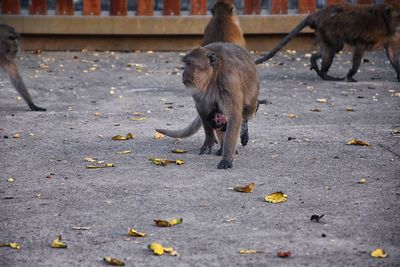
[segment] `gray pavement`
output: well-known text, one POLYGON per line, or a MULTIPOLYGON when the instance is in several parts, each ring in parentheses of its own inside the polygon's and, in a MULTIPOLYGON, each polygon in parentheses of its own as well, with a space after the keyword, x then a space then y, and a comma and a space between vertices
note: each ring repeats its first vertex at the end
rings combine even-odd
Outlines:
MULTIPOLYGON (((39 55, 26 52, 21 54, 19 65, 36 104, 48 108, 46 113, 29 112, 24 102, 16 99, 17 95, 4 73, 0 73, 0 243, 19 242, 22 249, 0 248, 0 266, 105 266, 102 257, 111 256, 124 260, 127 266, 400 266, 400 138, 391 132, 400 125, 400 86, 382 51, 367 54, 354 83, 321 81, 309 67, 309 54, 280 53, 266 65, 258 66, 262 82, 259 98, 266 98, 272 103, 262 107, 249 125, 251 142, 245 147, 240 147, 232 170, 216 170, 220 158, 214 155, 197 155, 204 136, 202 131, 187 139, 153 139, 155 127, 180 128, 186 126, 196 114, 191 96, 181 82, 180 53, 43 52, 39 55), (180 255, 176 257, 168 255, 154 256, 146 247, 151 241, 174 247, 180 255), (148 161, 149 157, 182 158, 187 162, 183 165, 157 166, 148 161), (84 157, 91 157, 115 164, 114 168, 98 169, 85 169, 84 157), (288 195, 288 202, 272 205, 264 201, 264 196, 280 190, 288 195), (183 223, 171 228, 157 228, 152 221, 159 218, 170 219, 183 217, 183 223), (228 188, 256 182, 255 192, 249 194, 234 192, 228 188), (68 249, 52 249, 49 244, 61 232, 68 249), (373 258, 368 254, 377 247, 385 249, 389 256, 384 259, 373 258), (350 146, 345 143, 354 137, 369 142, 371 147, 350 146), (137 138, 126 141, 111 141, 112 135, 134 133, 137 138), (126 232, 129 227, 148 233, 146 238, 129 237, 126 232), (141 112, 146 121, 132 121, 132 112, 141 112), (172 148, 188 149, 188 154, 178 155, 169 153, 172 148), (312 214, 326 214, 319 223, 309 221, 312 214), (261 253, 249 255, 238 254, 241 249, 255 249, 261 253), (293 254, 288 258, 278 258, 275 253, 288 250, 293 254), (130 148, 133 154, 115 154, 130 148), (91 227, 87 230, 73 230, 77 226, 91 227), (365 184, 358 183, 362 176, 367 180, 365 184), (7 182, 9 176, 14 177, 14 182, 7 182), (20 132, 20 139, 11 137, 20 132), (327 99, 325 104, 316 99, 327 99), (321 112, 310 111, 317 107, 321 112)), ((350 65, 351 55, 344 53, 337 57, 331 71, 332 76, 344 76, 350 65)))

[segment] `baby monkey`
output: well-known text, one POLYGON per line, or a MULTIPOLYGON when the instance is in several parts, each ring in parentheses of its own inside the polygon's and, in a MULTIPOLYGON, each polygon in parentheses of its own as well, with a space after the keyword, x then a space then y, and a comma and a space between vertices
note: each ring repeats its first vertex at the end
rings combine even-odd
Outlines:
POLYGON ((221 147, 217 154, 223 156, 218 165, 218 169, 231 169, 239 132, 242 145, 246 145, 249 139, 247 122, 254 116, 258 106, 259 79, 253 59, 247 50, 237 45, 229 43, 213 43, 193 50, 182 59, 185 64, 183 75, 183 84, 192 90, 192 95, 199 116, 185 129, 177 130, 155 129, 159 132, 171 137, 177 137, 181 138, 190 136, 197 132, 202 125, 205 132, 205 140, 200 150, 200 154, 210 154, 217 138, 221 147))
POLYGON ((15 61, 19 48, 18 40, 20 36, 13 28, 5 24, 0 24, 0 65, 7 73, 14 87, 27 103, 32 111, 46 111, 46 109, 39 107, 34 104, 30 95, 25 85, 21 76, 18 71, 15 61))

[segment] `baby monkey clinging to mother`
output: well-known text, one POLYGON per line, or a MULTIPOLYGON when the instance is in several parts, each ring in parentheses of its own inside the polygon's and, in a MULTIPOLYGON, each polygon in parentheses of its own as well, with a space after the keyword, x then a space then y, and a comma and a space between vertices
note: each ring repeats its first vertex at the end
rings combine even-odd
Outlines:
POLYGON ((213 43, 206 46, 195 49, 186 55, 183 59, 185 66, 183 74, 183 83, 192 90, 192 95, 199 116, 185 129, 177 130, 155 129, 159 132, 171 137, 177 137, 181 138, 190 136, 197 132, 202 124, 205 132, 205 140, 200 150, 200 154, 210 154, 217 139, 221 147, 217 154, 222 155, 222 159, 218 165, 218 169, 224 169, 231 168, 240 131, 241 142, 243 146, 247 144, 249 137, 247 123, 253 116, 257 109, 259 89, 259 79, 253 59, 247 50, 237 45, 228 43, 213 43))

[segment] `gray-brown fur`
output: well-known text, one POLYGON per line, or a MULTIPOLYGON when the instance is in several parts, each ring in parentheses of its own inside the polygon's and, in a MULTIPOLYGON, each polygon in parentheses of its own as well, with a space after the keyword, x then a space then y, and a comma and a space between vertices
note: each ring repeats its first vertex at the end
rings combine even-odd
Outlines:
POLYGON ((36 111, 46 111, 46 109, 39 107, 34 104, 30 95, 19 72, 16 64, 15 59, 19 50, 18 40, 20 36, 13 28, 5 24, 0 24, 0 65, 7 73, 14 87, 27 103, 31 110, 36 111))
MULTIPOLYGON (((227 43, 214 43, 196 49, 187 54, 183 59, 185 66, 183 77, 183 83, 189 88, 193 90, 192 94, 196 107, 198 113, 205 132, 205 140, 203 145, 200 150, 200 154, 210 154, 216 141, 216 135, 221 146, 221 148, 218 153, 223 155, 218 167, 220 169, 232 168, 233 154, 235 154, 237 140, 241 131, 241 143, 246 146, 248 139, 247 126, 247 122, 255 113, 258 105, 259 79, 254 62, 248 51, 238 45, 227 43), (216 111, 228 117, 227 123, 226 132, 213 128, 208 115, 216 111)), ((169 136, 173 136, 169 130, 161 129, 156 130, 169 136)), ((200 127, 198 121, 196 126, 200 127)))
POLYGON ((357 82, 353 77, 356 74, 361 62, 364 52, 382 47, 386 49, 387 56, 395 70, 397 75, 397 78, 400 82, 400 66, 399 62, 400 50, 400 7, 396 5, 359 5, 342 4, 327 7, 309 16, 304 20, 272 50, 267 54, 256 61, 256 65, 271 58, 305 27, 308 26, 315 30, 317 40, 320 46, 320 52, 314 53, 311 58, 311 69, 314 69, 321 78, 325 80, 342 80, 345 78, 337 78, 327 75, 328 71, 333 61, 335 54, 341 50, 345 43, 353 47, 353 64, 346 76, 347 81, 352 82, 357 82), (322 58, 321 68, 318 67, 317 60, 322 58))
POLYGON ((205 29, 201 46, 204 46, 211 43, 216 42, 223 42, 234 43, 240 46, 245 47, 246 44, 244 39, 242 30, 240 26, 236 8, 230 1, 217 1, 214 5, 211 10, 213 16, 210 21, 207 25, 205 29))

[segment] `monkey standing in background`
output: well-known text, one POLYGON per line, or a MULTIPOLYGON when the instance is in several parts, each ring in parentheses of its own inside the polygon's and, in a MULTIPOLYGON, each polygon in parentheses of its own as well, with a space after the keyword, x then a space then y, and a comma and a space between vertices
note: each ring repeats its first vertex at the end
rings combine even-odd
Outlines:
POLYGON ((11 82, 16 89, 26 102, 32 111, 46 111, 46 109, 39 107, 34 104, 30 95, 24 83, 22 78, 19 73, 15 61, 15 59, 19 50, 18 38, 20 37, 18 33, 11 27, 5 24, 0 24, 0 66, 6 71, 10 78, 11 82))
POLYGON ((201 47, 214 42, 219 42, 234 43, 240 46, 245 47, 246 43, 244 39, 242 30, 240 26, 236 8, 230 1, 224 0, 220 0, 215 3, 211 10, 212 16, 210 21, 207 25, 205 29, 203 37, 201 47))
POLYGON ((259 80, 255 65, 251 55, 247 50, 237 45, 229 43, 214 43, 193 50, 182 59, 185 64, 183 75, 183 84, 193 90, 192 94, 198 114, 195 120, 185 129, 176 131, 161 129, 156 129, 156 131, 172 137, 187 137, 197 132, 202 124, 205 132, 205 140, 199 154, 210 154, 216 141, 215 132, 221 147, 216 154, 224 156, 218 165, 218 169, 224 169, 231 168, 238 138, 240 132, 241 141, 244 145, 248 143, 247 122, 255 113, 258 105, 259 80))
POLYGON ((339 78, 333 77, 327 74, 335 55, 347 44, 353 47, 353 51, 352 66, 345 77, 348 82, 358 82, 352 77, 356 74, 361 63, 364 52, 369 50, 373 50, 383 46, 386 50, 387 56, 396 72, 398 81, 400 81, 400 64, 399 60, 400 52, 400 6, 395 6, 382 4, 378 5, 356 5, 345 4, 330 6, 308 16, 297 26, 273 49, 267 54, 256 61, 257 65, 271 58, 305 27, 308 26, 316 31, 317 41, 320 46, 320 52, 314 53, 311 57, 311 69, 314 69, 321 78, 325 80, 344 80, 344 78, 339 78), (322 57, 321 70, 316 61, 322 57))

